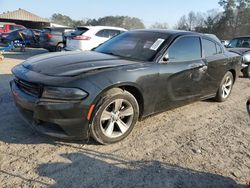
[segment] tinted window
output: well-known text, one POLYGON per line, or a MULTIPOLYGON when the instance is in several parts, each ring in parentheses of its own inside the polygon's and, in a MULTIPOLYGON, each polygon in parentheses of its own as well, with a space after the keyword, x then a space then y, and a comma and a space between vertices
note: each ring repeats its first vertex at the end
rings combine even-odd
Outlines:
POLYGON ((73 35, 78 36, 76 35, 81 35, 89 30, 89 29, 84 27, 80 27, 76 29, 72 34, 73 35))
POLYGON ((10 25, 9 27, 10 31, 19 30, 17 29, 22 29, 24 27, 15 25, 10 25))
POLYGON ((169 59, 173 61, 185 61, 196 60, 201 58, 201 50, 200 41, 199 37, 183 37, 181 38, 176 40, 170 47, 168 51, 169 59))
POLYGON ((236 38, 231 40, 228 46, 230 48, 250 48, 250 38, 246 37, 241 37, 243 38, 236 38))
POLYGON ((121 33, 120 32, 119 30, 115 30, 105 29, 103 30, 102 30, 96 33, 96 36, 101 37, 107 38, 111 38, 121 33))
POLYGON ((203 49, 206 57, 212 56, 217 54, 217 52, 216 43, 213 42, 209 40, 205 39, 203 39, 203 49))
POLYGON ((217 54, 221 54, 222 53, 222 49, 221 46, 220 46, 217 44, 216 43, 217 54))
POLYGON ((165 41, 169 36, 169 35, 164 33, 150 32, 135 31, 133 32, 126 32, 119 35, 111 39, 95 49, 95 51, 102 53, 115 55, 118 56, 122 57, 127 58, 144 61, 151 61, 159 50, 161 50, 163 46, 165 41))

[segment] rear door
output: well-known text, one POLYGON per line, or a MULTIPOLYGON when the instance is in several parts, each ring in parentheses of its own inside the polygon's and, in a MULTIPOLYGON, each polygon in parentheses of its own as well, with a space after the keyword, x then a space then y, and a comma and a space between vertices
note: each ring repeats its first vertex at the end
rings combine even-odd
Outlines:
POLYGON ((207 74, 206 79, 207 86, 203 88, 203 94, 204 96, 214 94, 216 93, 220 83, 222 79, 226 72, 227 57, 225 56, 224 51, 220 44, 206 37, 203 37, 202 41, 203 53, 204 56, 208 66, 208 69, 206 73, 207 74))
POLYGON ((42 42, 42 44, 48 41, 51 37, 51 29, 49 28, 44 28, 41 32, 39 40, 41 44, 42 42))
POLYGON ((202 58, 201 40, 199 36, 181 36, 176 39, 170 46, 167 51, 165 55, 165 61, 161 61, 159 68, 160 68, 159 73, 159 86, 160 84, 159 93, 158 103, 156 106, 156 111, 168 109, 182 105, 199 99, 202 95, 202 90, 205 84, 205 79, 207 67, 206 62, 202 58))

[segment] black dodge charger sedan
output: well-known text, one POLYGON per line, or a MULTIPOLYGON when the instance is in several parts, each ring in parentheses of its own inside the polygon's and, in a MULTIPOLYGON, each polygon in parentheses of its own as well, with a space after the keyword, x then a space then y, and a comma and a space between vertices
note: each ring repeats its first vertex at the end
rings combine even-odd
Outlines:
POLYGON ((240 71, 241 57, 234 53, 226 51, 217 38, 213 36, 190 32, 162 30, 136 30, 134 31, 126 32, 112 39, 91 51, 81 52, 65 52, 41 55, 29 59, 12 69, 15 78, 11 83, 12 92, 17 106, 21 113, 32 127, 45 134, 61 138, 80 139, 85 139, 91 136, 100 143, 108 144, 120 141, 129 135, 138 120, 142 120, 144 117, 190 103, 195 101, 213 98, 221 103, 229 97, 234 83, 240 71))

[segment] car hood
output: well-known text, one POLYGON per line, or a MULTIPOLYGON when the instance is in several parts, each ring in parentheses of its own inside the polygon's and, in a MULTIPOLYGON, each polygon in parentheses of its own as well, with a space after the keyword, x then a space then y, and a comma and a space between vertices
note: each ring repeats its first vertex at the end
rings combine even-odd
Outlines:
POLYGON ((245 55, 243 54, 250 51, 250 48, 227 48, 228 51, 236 53, 240 55, 245 55))
POLYGON ((135 64, 136 62, 120 58, 120 57, 105 54, 92 51, 87 51, 85 52, 68 52, 50 53, 42 55, 36 56, 26 60, 23 64, 25 68, 41 74, 52 76, 76 76, 86 72, 103 69, 111 68, 131 64, 135 64))

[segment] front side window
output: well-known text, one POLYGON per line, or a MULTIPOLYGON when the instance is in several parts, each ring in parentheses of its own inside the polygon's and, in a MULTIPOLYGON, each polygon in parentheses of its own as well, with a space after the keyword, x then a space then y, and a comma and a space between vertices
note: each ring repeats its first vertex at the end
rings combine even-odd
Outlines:
POLYGON ((182 37, 178 39, 177 40, 177 41, 172 44, 168 50, 168 54, 170 62, 171 61, 188 61, 201 59, 201 51, 200 38, 195 36, 189 36, 187 37, 182 37))

